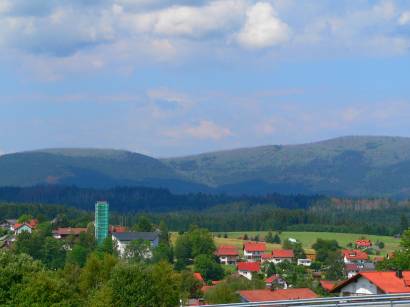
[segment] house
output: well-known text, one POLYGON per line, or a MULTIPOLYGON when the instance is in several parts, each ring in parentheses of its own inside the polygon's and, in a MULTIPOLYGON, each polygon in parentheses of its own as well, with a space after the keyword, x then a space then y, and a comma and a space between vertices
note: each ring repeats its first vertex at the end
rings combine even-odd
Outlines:
POLYGON ((325 280, 320 280, 320 285, 326 292, 330 292, 335 286, 337 283, 335 281, 325 280))
POLYGON ((257 273, 260 271, 260 263, 258 262, 238 262, 237 265, 238 274, 250 280, 252 280, 252 274, 257 273))
POLYGON ((280 262, 287 261, 292 262, 294 258, 294 254, 293 250, 287 250, 281 249, 279 250, 274 250, 269 254, 262 254, 261 257, 261 261, 264 262, 272 262, 275 264, 282 263, 280 262))
POLYGON ((342 250, 342 254, 344 261, 345 264, 354 263, 358 264, 362 264, 368 261, 370 259, 369 258, 368 254, 360 250, 356 250, 342 250))
POLYGON ((129 230, 124 226, 114 225, 110 225, 109 228, 109 233, 121 233, 126 232, 129 230))
POLYGON ((82 233, 86 233, 87 232, 87 228, 81 228, 61 227, 57 229, 52 231, 53 237, 57 239, 61 239, 65 238, 69 236, 73 236, 77 237, 78 236, 82 233))
POLYGON ((243 290, 238 292, 241 298, 242 302, 252 302, 275 301, 290 300, 307 299, 311 299, 319 297, 312 291, 308 288, 287 288, 289 289, 273 290, 266 289, 260 290, 243 290))
MULTIPOLYGON (((151 247, 157 247, 159 243, 159 234, 156 232, 119 232, 112 234, 112 238, 114 245, 116 245, 117 250, 120 256, 124 256, 126 249, 130 242, 139 240, 146 241, 150 242, 151 247)), ((150 254, 146 256, 149 258, 152 256, 150 252, 147 252, 150 254)))
POLYGON ((205 282, 201 274, 202 273, 196 272, 193 273, 194 278, 200 282, 201 284, 205 284, 205 282))
POLYGON ((246 242, 243 246, 243 253, 245 258, 249 261, 260 261, 261 259, 261 255, 265 253, 266 249, 266 244, 263 242, 246 242))
POLYGON ((221 245, 214 254, 219 258, 219 262, 226 265, 229 264, 236 264, 237 260, 238 260, 239 254, 237 248, 234 246, 226 245, 221 245))
POLYGON ((372 247, 372 243, 371 240, 365 239, 360 239, 355 241, 356 248, 368 248, 372 247))
POLYGON ((35 219, 33 219, 26 222, 21 223, 17 223, 12 226, 11 230, 14 231, 14 234, 17 235, 23 232, 27 232, 32 233, 32 232, 37 226, 38 225, 38 221, 35 219))
POLYGON ((346 273, 347 278, 350 278, 354 276, 359 273, 360 270, 358 265, 354 263, 346 263, 344 267, 345 275, 346 273))
POLYGON ((410 293, 410 271, 382 271, 378 272, 360 272, 356 275, 335 286, 331 291, 331 293, 340 293, 341 296, 373 295, 380 294, 387 294, 410 293))
POLYGON ((273 275, 265 279, 266 287, 270 289, 286 289, 288 288, 288 284, 287 283, 280 275, 276 274, 273 275))
POLYGON ((14 230, 13 226, 17 223, 17 219, 5 219, 0 221, 0 228, 7 230, 9 230, 14 231, 14 230))
POLYGON ((312 260, 307 258, 305 259, 298 259, 297 261, 297 265, 301 265, 306 267, 310 267, 312 263, 312 260))

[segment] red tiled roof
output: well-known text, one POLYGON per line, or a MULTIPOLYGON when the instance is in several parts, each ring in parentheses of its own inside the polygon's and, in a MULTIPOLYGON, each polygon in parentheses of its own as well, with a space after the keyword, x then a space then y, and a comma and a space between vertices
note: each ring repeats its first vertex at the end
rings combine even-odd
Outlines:
POLYGON ((127 232, 127 228, 123 226, 120 226, 110 225, 109 232, 112 233, 122 233, 127 232))
POLYGON ((73 228, 70 227, 66 228, 58 228, 58 229, 53 231, 53 233, 60 235, 80 235, 78 234, 87 232, 87 228, 73 228))
POLYGON ((368 255, 364 252, 360 250, 343 250, 342 252, 344 257, 345 257, 349 260, 367 260, 369 259, 368 255))
POLYGON ((204 283, 204 280, 202 276, 199 272, 197 272, 193 273, 193 274, 195 278, 196 279, 201 282, 204 283))
POLYGON ((359 239, 361 240, 356 240, 355 242, 356 246, 365 247, 371 247, 372 245, 371 240, 365 239, 359 239))
POLYGON ((204 285, 201 289, 202 292, 205 293, 214 287, 215 286, 204 285))
POLYGON ((220 256, 238 256, 239 254, 237 249, 235 246, 225 245, 221 245, 217 250, 215 253, 215 255, 220 256))
POLYGON ((280 249, 282 250, 273 250, 272 253, 272 258, 294 258, 294 254, 293 250, 286 250, 280 249))
POLYGON ((396 272, 387 271, 383 271, 379 272, 373 271, 375 272, 361 272, 349 279, 343 282, 332 289, 331 292, 336 292, 348 284, 357 280, 362 277, 368 280, 376 286, 383 292, 386 294, 403 293, 410 293, 410 271, 402 271, 403 278, 397 277, 396 272))
POLYGON ((271 259, 272 258, 272 254, 270 253, 266 253, 268 254, 263 254, 261 255, 261 259, 271 259))
POLYGON ((247 290, 239 291, 240 296, 248 302, 253 302, 274 301, 287 300, 306 299, 317 298, 318 296, 311 290, 307 288, 293 288, 287 289, 274 290, 274 291, 266 289, 260 290, 247 290))
POLYGON ((279 279, 279 276, 277 275, 273 275, 270 277, 265 279, 265 283, 271 283, 279 279))
POLYGON ((324 280, 320 280, 320 283, 323 288, 327 291, 330 291, 335 287, 336 283, 335 281, 324 280))
POLYGON ((255 272, 259 272, 260 270, 260 263, 258 262, 239 262, 238 261, 237 266, 238 271, 244 271, 255 272))
POLYGON ((34 219, 32 219, 28 221, 23 223, 17 223, 14 225, 14 229, 16 230, 24 225, 26 225, 31 228, 34 229, 35 229, 38 224, 38 220, 34 219))
POLYGON ((266 244, 262 242, 246 242, 244 245, 244 250, 246 250, 248 252, 264 252, 266 249, 266 244))

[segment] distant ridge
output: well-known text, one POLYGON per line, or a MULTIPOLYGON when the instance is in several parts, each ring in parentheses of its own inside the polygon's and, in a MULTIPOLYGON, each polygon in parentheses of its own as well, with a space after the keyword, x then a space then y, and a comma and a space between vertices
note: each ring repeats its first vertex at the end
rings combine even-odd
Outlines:
POLYGON ((230 194, 298 193, 358 197, 390 197, 405 198, 410 197, 410 138, 381 136, 347 136, 318 142, 296 145, 272 145, 228 150, 176 158, 158 159, 128 151, 108 149, 85 149, 67 148, 38 150, 0 156, 0 186, 30 186, 40 184, 76 185, 82 187, 142 186, 167 188, 174 192, 222 192, 230 194))

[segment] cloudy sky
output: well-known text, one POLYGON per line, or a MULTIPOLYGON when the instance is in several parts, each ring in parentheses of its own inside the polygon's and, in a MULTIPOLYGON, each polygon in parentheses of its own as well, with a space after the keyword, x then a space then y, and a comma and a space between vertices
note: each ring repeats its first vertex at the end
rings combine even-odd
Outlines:
POLYGON ((247 146, 309 142, 344 135, 391 135, 410 136, 410 1, 312 0, 173 0, 0 0, 0 153, 51 147, 94 147, 126 149, 160 157, 247 146))

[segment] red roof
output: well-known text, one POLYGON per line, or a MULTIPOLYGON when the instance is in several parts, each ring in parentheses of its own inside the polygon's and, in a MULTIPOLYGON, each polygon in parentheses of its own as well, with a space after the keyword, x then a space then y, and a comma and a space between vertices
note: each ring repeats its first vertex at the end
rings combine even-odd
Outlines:
POLYGON ((193 274, 195 278, 196 279, 201 282, 204 283, 204 280, 202 276, 199 272, 197 272, 193 273, 193 274))
POLYGON ((216 285, 221 283, 224 281, 222 280, 214 280, 216 281, 211 281, 212 285, 216 285))
POLYGON ((320 280, 320 283, 323 288, 327 291, 330 291, 335 287, 336 283, 337 282, 326 280, 320 280))
POLYGON ((264 252, 266 249, 266 244, 262 242, 246 242, 244 245, 244 250, 248 252, 264 252))
POLYGON ((239 262, 238 261, 237 266, 238 271, 244 271, 255 272, 259 272, 260 270, 260 263, 258 262, 239 262))
POLYGON ((83 233, 87 232, 87 228, 73 228, 70 227, 66 228, 58 228, 58 229, 53 231, 54 234, 63 235, 80 235, 78 234, 83 233))
POLYGON ((267 253, 269 254, 263 254, 261 255, 261 259, 271 259, 272 257, 272 253, 267 253))
POLYGON ((247 290, 239 291, 240 296, 246 300, 244 301, 251 302, 276 301, 284 300, 307 299, 317 298, 318 297, 313 291, 308 288, 293 288, 288 289, 282 289, 273 291, 268 289, 258 290, 247 290))
POLYGON ((127 232, 127 228, 123 226, 120 226, 110 225, 109 232, 112 233, 122 233, 127 232))
POLYGON ((265 283, 271 283, 279 279, 279 276, 277 275, 273 275, 270 277, 265 279, 265 283))
POLYGON ((205 293, 209 290, 213 288, 215 286, 204 285, 201 289, 202 292, 205 293))
POLYGON ((238 256, 239 254, 237 249, 235 246, 225 245, 221 245, 217 250, 215 253, 215 255, 220 256, 238 256))
POLYGON ((35 229, 38 224, 38 220, 36 219, 32 219, 28 221, 23 223, 17 223, 14 225, 14 229, 16 230, 24 225, 25 225, 33 229, 35 229))
POLYGON ((349 260, 367 260, 369 259, 368 255, 364 252, 360 250, 343 250, 342 252, 344 257, 345 257, 349 260))
POLYGON ((375 285, 383 292, 386 294, 403 293, 410 293, 410 271, 402 271, 403 278, 399 278, 396 274, 396 272, 387 271, 383 271, 379 272, 375 271, 373 272, 361 272, 349 279, 343 282, 332 289, 331 292, 336 292, 348 284, 356 281, 361 277, 365 278, 375 285))
POLYGON ((282 250, 273 250, 272 253, 272 258, 294 258, 294 254, 293 250, 286 250, 280 249, 282 250))
POLYGON ((371 247, 372 245, 371 240, 365 239, 359 239, 361 240, 356 240, 355 242, 356 246, 363 247, 371 247))

